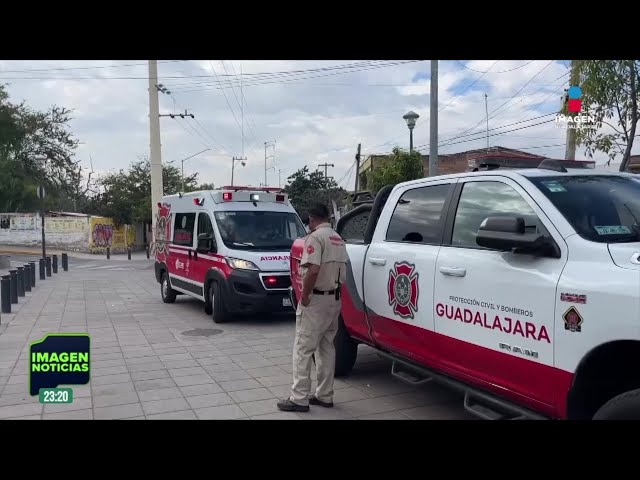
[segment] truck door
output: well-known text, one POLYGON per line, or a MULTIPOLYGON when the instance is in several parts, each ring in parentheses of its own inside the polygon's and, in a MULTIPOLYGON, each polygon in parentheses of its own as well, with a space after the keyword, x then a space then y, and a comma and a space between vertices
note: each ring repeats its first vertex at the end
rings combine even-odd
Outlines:
POLYGON ((408 186, 393 193, 388 200, 366 255, 364 269, 364 297, 373 338, 376 342, 392 351, 430 363, 434 358, 434 321, 433 286, 436 262, 443 234, 446 208, 454 183, 449 179, 408 186))
POLYGON ((554 356, 554 311, 556 288, 567 257, 566 245, 544 213, 518 183, 506 177, 486 176, 460 179, 452 204, 442 247, 437 259, 435 289, 435 323, 442 366, 480 384, 521 401, 534 401, 530 406, 552 405, 554 400, 553 376, 554 356), (562 251, 561 258, 555 258, 490 250, 477 246, 475 239, 479 227, 487 217, 503 215, 524 217, 527 231, 549 234, 562 251))

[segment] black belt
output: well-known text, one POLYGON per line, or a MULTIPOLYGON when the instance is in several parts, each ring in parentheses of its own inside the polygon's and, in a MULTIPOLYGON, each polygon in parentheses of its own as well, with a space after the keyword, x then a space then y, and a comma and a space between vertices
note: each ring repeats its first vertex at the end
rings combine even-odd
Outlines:
POLYGON ((335 294, 336 290, 336 289, 325 291, 318 290, 314 288, 313 291, 314 294, 321 295, 331 295, 335 294))

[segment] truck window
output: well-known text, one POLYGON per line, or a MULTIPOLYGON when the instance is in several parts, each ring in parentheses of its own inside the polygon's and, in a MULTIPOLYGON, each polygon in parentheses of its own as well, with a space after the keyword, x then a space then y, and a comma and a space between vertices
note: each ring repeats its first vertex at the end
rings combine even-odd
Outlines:
POLYGON ((344 224, 344 228, 339 232, 343 239, 348 243, 364 243, 364 236, 370 215, 370 210, 365 210, 360 213, 352 217, 344 224))
POLYGON ((411 189, 404 193, 399 200, 390 221, 386 236, 386 241, 428 244, 440 244, 443 230, 443 209, 450 188, 450 184, 442 184, 411 189))
POLYGON ((555 206, 581 237, 592 242, 606 243, 640 242, 640 182, 637 178, 612 175, 567 175, 563 176, 533 177, 529 179, 555 206))
POLYGON ((542 226, 535 212, 518 192, 510 186, 501 182, 493 181, 480 181, 478 182, 469 182, 464 185, 455 216, 452 240, 452 246, 472 248, 480 248, 476 242, 476 234, 482 222, 489 216, 518 216, 524 218, 526 227, 530 232, 537 232, 542 226))
POLYGON ((196 213, 183 213, 181 214, 176 214, 175 218, 173 244, 176 245, 192 247, 193 245, 193 232, 194 232, 196 213))

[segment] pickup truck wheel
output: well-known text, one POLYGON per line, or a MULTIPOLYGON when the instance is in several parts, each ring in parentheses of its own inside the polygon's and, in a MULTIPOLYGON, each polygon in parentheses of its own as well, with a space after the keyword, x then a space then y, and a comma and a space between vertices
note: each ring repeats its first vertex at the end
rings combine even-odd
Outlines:
POLYGON ((177 292, 171 288, 168 275, 165 271, 162 276, 161 283, 161 296, 164 303, 174 303, 177 295, 177 292))
POLYGON ((349 335, 344 325, 342 317, 340 316, 338 330, 334 342, 336 354, 335 369, 335 377, 342 377, 348 375, 351 371, 356 361, 358 345, 349 335))
POLYGON ((640 389, 633 390, 623 393, 613 398, 604 404, 596 413, 593 418, 593 420, 640 420, 640 389))
POLYGON ((219 284, 217 282, 213 282, 209 290, 210 300, 209 300, 212 307, 212 318, 215 323, 226 323, 229 319, 229 314, 224 304, 224 301, 219 284))

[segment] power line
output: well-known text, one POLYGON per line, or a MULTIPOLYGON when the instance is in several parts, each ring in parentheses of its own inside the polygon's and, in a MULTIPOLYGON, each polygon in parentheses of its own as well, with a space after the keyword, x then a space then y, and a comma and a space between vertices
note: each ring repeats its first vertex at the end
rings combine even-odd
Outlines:
MULTIPOLYGON (((118 68, 134 66, 148 66, 147 62, 142 63, 119 64, 113 65, 90 66, 80 67, 63 67, 59 68, 37 69, 13 70, 4 70, 0 71, 1 74, 8 73, 19 73, 42 72, 59 71, 82 70, 100 69, 111 68, 118 68)), ((158 61, 159 64, 169 63, 184 62, 184 60, 171 60, 167 61, 158 61)))
MULTIPOLYGON (((506 70, 496 72, 492 72, 498 74, 511 72, 517 70, 526 66, 534 62, 532 61, 534 60, 524 63, 524 64, 514 68, 506 70)), ((479 70, 473 69, 465 65, 465 64, 458 60, 456 60, 456 62, 466 69, 477 73, 481 73, 484 74, 489 73, 489 71, 492 67, 488 68, 490 69, 484 72, 479 70)))

